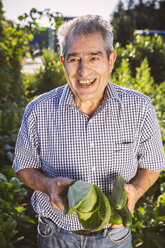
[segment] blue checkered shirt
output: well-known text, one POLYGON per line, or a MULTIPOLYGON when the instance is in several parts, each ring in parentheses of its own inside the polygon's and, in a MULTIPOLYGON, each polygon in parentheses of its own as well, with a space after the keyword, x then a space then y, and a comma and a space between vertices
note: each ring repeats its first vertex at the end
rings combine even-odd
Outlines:
MULTIPOLYGON (((73 95, 68 85, 57 88, 40 96, 31 102, 26 108, 21 127, 19 131, 16 146, 13 168, 16 173, 19 169, 30 168, 34 168, 42 170, 48 177, 56 177, 60 176, 72 178, 76 180, 83 180, 98 185, 105 194, 109 194, 111 192, 114 180, 117 175, 122 175, 128 183, 136 174, 138 168, 150 169, 156 172, 160 172, 165 166, 165 161, 163 147, 158 123, 156 115, 150 99, 143 94, 108 83, 104 96, 104 100, 102 104, 91 118, 79 110, 75 105, 73 95)), ((80 230, 82 227, 74 213, 68 217, 63 214, 63 211, 54 209, 51 205, 48 195, 39 191, 34 191, 32 198, 32 206, 37 213, 43 216, 51 219, 60 227, 67 230, 80 230)))

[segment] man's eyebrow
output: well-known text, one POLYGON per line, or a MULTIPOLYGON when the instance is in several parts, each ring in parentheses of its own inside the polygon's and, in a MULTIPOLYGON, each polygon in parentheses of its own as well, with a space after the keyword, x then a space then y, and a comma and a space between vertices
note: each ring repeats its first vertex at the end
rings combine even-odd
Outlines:
POLYGON ((95 52, 89 52, 88 55, 97 56, 95 55, 99 56, 97 55, 102 56, 103 56, 103 53, 101 51, 97 51, 95 52))
MULTIPOLYGON (((89 56, 103 56, 103 53, 101 51, 97 51, 95 52, 90 52, 86 54, 89 56)), ((67 53, 66 56, 66 60, 67 60, 71 57, 77 57, 81 55, 78 53, 73 53, 75 52, 71 53, 67 53)))
POLYGON ((67 59, 71 57, 75 57, 80 55, 77 53, 67 53, 66 56, 67 59))

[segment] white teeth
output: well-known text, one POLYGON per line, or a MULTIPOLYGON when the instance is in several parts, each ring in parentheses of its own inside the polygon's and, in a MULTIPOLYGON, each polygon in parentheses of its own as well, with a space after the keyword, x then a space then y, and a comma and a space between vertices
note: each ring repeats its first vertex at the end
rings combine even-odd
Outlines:
POLYGON ((89 85, 93 82, 95 81, 93 80, 79 80, 79 83, 85 85, 89 85))

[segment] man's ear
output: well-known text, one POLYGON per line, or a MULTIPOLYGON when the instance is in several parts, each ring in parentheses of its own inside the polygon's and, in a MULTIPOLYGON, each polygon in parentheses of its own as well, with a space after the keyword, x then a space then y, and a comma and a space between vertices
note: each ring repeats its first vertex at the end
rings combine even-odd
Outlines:
POLYGON ((65 67, 64 60, 63 56, 60 56, 60 58, 63 68, 65 67))
POLYGON ((109 66, 110 72, 112 72, 116 58, 116 56, 117 56, 115 51, 113 51, 109 56, 109 66))

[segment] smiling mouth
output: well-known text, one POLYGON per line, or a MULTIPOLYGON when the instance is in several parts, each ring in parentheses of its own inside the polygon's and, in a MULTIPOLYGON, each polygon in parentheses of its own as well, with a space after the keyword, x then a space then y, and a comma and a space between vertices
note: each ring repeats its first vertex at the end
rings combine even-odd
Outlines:
POLYGON ((94 79, 90 80, 78 80, 78 82, 79 84, 87 86, 90 85, 96 81, 96 79, 92 80, 94 79))

